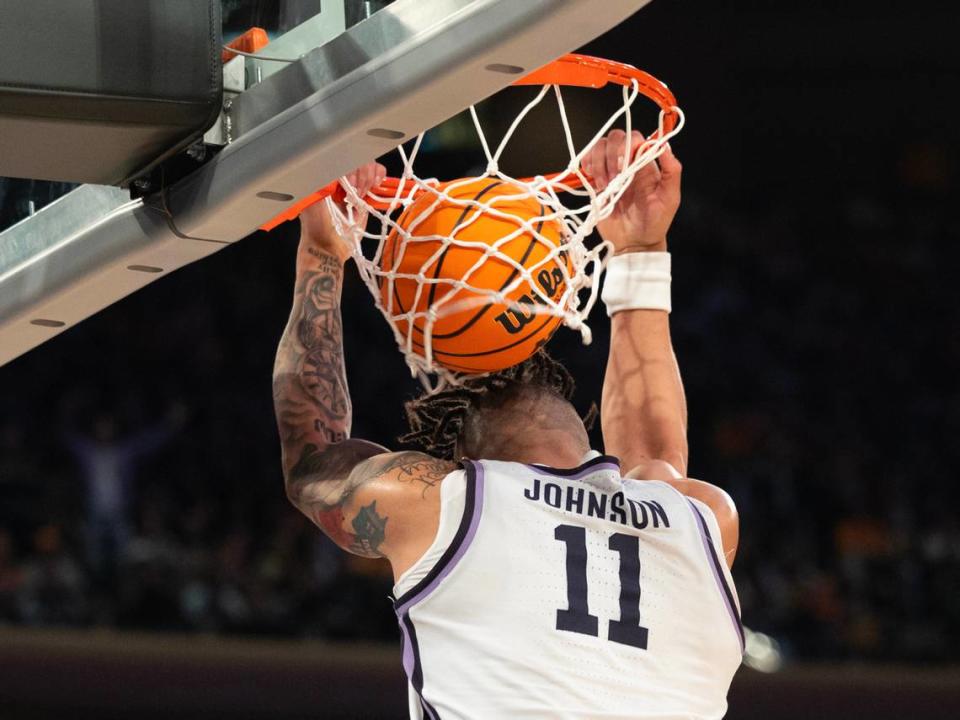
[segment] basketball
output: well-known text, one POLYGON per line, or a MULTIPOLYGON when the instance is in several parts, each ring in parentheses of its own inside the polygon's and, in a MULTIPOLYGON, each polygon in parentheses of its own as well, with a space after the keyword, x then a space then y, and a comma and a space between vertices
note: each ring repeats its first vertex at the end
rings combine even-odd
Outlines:
MULTIPOLYGON (((410 330, 406 312, 424 313, 435 307, 438 317, 432 328, 432 356, 438 364, 454 372, 474 374, 500 370, 522 362, 548 341, 562 319, 547 312, 543 297, 556 301, 562 297, 570 271, 569 258, 564 251, 547 261, 548 254, 563 241, 563 225, 557 220, 539 220, 549 211, 522 187, 491 176, 467 180, 454 181, 443 185, 452 199, 476 201, 465 205, 442 200, 427 192, 406 208, 396 224, 412 235, 408 241, 395 228, 386 239, 380 262, 381 271, 392 274, 395 280, 380 279, 380 298, 394 326, 405 338, 410 330), (505 257, 532 271, 536 291, 528 280, 516 281, 520 273, 505 257), (505 291, 516 282, 516 287, 506 292, 502 303, 483 291, 505 291), (466 246, 451 243, 444 247, 443 236, 478 245, 466 246), (530 220, 541 239, 523 228, 521 220, 530 220), (404 275, 417 275, 440 282, 424 282, 404 275), (489 207, 509 217, 491 215, 483 206, 489 207), (469 287, 456 286, 463 280, 469 287), (496 244, 496 254, 488 254, 496 244)), ((419 315, 413 319, 412 340, 414 352, 425 355, 425 316, 419 315)))

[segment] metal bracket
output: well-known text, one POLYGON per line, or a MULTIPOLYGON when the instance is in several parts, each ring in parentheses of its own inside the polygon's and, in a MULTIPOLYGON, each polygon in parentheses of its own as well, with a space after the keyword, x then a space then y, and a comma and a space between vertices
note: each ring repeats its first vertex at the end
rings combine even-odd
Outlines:
POLYGON ((230 114, 234 99, 247 89, 247 77, 246 58, 242 56, 237 56, 223 64, 223 81, 224 85, 223 108, 217 121, 211 129, 204 135, 203 140, 204 144, 222 147, 232 142, 232 125, 230 114))

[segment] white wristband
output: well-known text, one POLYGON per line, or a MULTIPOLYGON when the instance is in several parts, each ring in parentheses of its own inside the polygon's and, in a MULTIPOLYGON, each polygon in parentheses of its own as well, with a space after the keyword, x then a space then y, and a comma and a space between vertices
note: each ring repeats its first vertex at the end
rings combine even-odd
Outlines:
POLYGON ((608 263, 601 297, 607 308, 607 312, 609 316, 621 311, 639 309, 671 311, 671 257, 669 252, 632 252, 612 257, 608 263))

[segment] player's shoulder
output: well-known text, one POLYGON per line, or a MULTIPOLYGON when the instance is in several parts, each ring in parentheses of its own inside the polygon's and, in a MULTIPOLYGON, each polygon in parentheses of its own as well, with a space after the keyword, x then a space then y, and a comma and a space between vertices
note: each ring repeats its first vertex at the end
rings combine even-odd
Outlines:
POLYGON ((627 470, 624 474, 624 478, 640 480, 658 480, 664 482, 669 482, 685 478, 673 465, 664 460, 650 459, 643 462, 627 470))
MULTIPOLYGON (((441 487, 445 478, 458 470, 455 463, 418 452, 388 452, 372 456, 355 466, 350 473, 341 510, 342 529, 351 536, 370 535, 367 528, 375 525, 377 542, 374 548, 381 556, 387 557, 396 568, 404 568, 424 551, 436 533, 441 499, 441 487)), ((355 543, 346 549, 356 552, 355 543)))
POLYGON ((648 460, 625 473, 624 478, 642 481, 658 481, 669 485, 683 495, 705 505, 713 513, 721 527, 739 521, 736 505, 731 496, 719 486, 697 479, 686 477, 668 462, 661 460, 648 460))
POLYGON ((623 477, 640 481, 651 480, 665 483, 690 500, 699 509, 708 510, 715 520, 721 535, 723 551, 728 565, 732 565, 739 539, 739 515, 732 497, 723 489, 710 483, 684 476, 670 464, 661 460, 650 460, 628 471, 623 477))
POLYGON ((363 463, 364 467, 360 471, 376 477, 383 477, 391 474, 400 475, 411 475, 436 473, 442 471, 446 473, 456 468, 457 464, 451 461, 438 458, 419 451, 399 451, 397 452, 387 452, 372 456, 363 463))
POLYGON ((399 497, 412 490, 413 494, 424 495, 458 467, 456 463, 416 451, 399 451, 379 454, 371 457, 356 466, 350 473, 349 485, 367 492, 386 492, 399 497))

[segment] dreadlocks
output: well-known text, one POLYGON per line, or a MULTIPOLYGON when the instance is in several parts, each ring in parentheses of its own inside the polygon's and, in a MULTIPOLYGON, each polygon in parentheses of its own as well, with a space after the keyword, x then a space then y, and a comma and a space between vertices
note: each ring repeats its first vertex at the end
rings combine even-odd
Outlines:
MULTIPOLYGON (((544 390, 568 402, 572 400, 575 388, 575 381, 567 369, 544 350, 540 350, 524 362, 496 373, 464 380, 460 385, 408 401, 405 406, 410 431, 399 438, 400 442, 420 445, 427 452, 440 458, 453 459, 458 439, 462 437, 468 415, 474 411, 499 407, 519 393, 531 389, 544 390)), ((596 416, 595 405, 584 419, 589 428, 596 416)))

